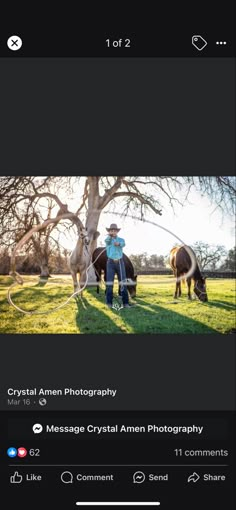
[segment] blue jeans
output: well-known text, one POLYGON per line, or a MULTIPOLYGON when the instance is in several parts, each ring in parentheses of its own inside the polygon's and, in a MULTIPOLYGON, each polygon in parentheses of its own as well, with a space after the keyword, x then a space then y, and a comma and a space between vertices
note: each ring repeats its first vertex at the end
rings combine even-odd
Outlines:
POLYGON ((108 282, 106 285, 106 302, 108 305, 112 305, 113 297, 113 286, 114 282, 115 274, 117 274, 119 282, 121 286, 121 294, 123 305, 127 305, 129 301, 128 296, 127 286, 122 284, 126 279, 126 275, 125 266, 124 262, 122 258, 115 262, 111 259, 108 258, 106 268, 106 281, 108 282))

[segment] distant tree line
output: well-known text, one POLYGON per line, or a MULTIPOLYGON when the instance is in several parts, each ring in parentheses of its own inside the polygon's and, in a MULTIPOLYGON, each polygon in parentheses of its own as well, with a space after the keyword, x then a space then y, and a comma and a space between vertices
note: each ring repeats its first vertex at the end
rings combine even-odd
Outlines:
MULTIPOLYGON (((55 248, 51 249, 48 258, 48 274, 44 276, 47 277, 51 274, 63 274, 69 272, 68 258, 70 253, 71 252, 65 249, 61 250, 55 248)), ((25 274, 41 274, 42 276, 40 260, 36 257, 35 251, 31 250, 27 252, 18 256, 17 259, 17 272, 25 274)), ((9 274, 10 268, 10 256, 8 248, 0 248, 0 274, 9 274)))
POLYGON ((163 255, 159 255, 155 254, 149 255, 145 252, 144 253, 138 254, 131 254, 129 257, 131 260, 133 264, 136 271, 138 271, 144 269, 151 270, 158 269, 158 268, 162 269, 166 268, 166 257, 163 255))
MULTIPOLYGON (((201 269, 205 270, 236 271, 236 246, 227 252, 224 246, 219 245, 214 246, 201 242, 196 242, 192 247, 197 257, 201 269)), ((69 273, 69 267, 68 260, 71 251, 62 247, 52 239, 48 244, 47 255, 48 273, 57 274, 69 273)), ((39 250, 39 246, 32 243, 24 252, 19 254, 17 258, 17 271, 26 274, 42 274, 41 254, 39 250)), ((132 254, 129 256, 137 272, 143 270, 159 270, 169 268, 169 255, 148 254, 145 252, 138 254, 132 254)), ((10 252, 9 247, 4 246, 0 248, 0 274, 9 274, 10 266, 10 252)))
MULTIPOLYGON (((236 271, 236 246, 227 252, 224 246, 220 245, 210 245, 200 241, 191 246, 195 253, 199 264, 202 270, 209 270, 213 271, 217 270, 224 271, 236 271)), ((130 257, 136 271, 162 269, 169 268, 169 255, 159 255, 155 254, 149 255, 145 252, 140 254, 131 254, 130 257)))

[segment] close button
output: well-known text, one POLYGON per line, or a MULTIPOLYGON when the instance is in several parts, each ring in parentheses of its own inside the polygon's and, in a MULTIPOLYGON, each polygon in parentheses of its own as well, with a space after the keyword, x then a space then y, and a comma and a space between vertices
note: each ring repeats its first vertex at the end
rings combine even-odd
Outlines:
POLYGON ((7 41, 7 45, 10 50, 15 51, 19 50, 22 46, 22 40, 19 36, 15 35, 13 35, 9 37, 7 41))

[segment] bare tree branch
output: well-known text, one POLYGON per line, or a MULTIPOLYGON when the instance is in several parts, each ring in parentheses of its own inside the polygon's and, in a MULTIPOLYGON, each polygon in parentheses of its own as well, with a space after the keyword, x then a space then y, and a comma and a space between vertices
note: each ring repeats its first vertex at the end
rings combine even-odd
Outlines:
POLYGON ((162 215, 162 211, 156 208, 150 200, 142 195, 141 194, 127 191, 128 192, 118 192, 114 194, 113 195, 111 199, 112 200, 119 197, 129 197, 137 199, 140 203, 147 206, 151 209, 157 214, 162 215))
POLYGON ((121 187, 124 177, 122 176, 118 176, 116 179, 115 183, 112 185, 110 189, 106 190, 103 196, 101 198, 100 196, 99 204, 99 208, 102 209, 108 204, 114 195, 115 192, 121 187))

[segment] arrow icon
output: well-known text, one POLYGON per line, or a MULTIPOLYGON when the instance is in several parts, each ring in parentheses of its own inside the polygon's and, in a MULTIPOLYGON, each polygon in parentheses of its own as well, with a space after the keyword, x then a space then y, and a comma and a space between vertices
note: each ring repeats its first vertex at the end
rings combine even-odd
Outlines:
POLYGON ((192 482, 196 483, 200 478, 200 476, 195 472, 191 474, 188 478, 188 482, 192 482))

